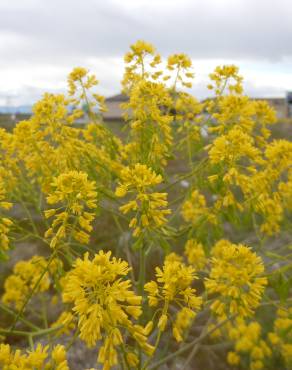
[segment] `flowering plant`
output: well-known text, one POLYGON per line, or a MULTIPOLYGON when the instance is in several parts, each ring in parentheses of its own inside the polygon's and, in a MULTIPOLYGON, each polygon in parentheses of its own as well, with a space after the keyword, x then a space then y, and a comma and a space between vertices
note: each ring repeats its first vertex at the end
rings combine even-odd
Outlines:
POLYGON ((242 79, 236 66, 220 66, 211 74, 209 87, 214 96, 200 103, 189 91, 194 77, 191 59, 185 54, 170 55, 163 68, 163 60, 152 45, 139 40, 125 56, 126 66, 122 86, 128 100, 123 105, 124 113, 123 134, 115 134, 103 120, 100 113, 106 110, 105 99, 94 91, 99 81, 84 68, 75 68, 68 77, 68 95, 45 94, 35 105, 31 119, 19 122, 11 132, 0 129, 0 248, 1 266, 8 264, 12 253, 18 258, 10 274, 3 278, 0 311, 6 317, 1 322, 0 367, 6 370, 51 369, 66 370, 70 368, 70 349, 74 342, 82 341, 96 353, 92 368, 149 370, 176 363, 183 369, 193 369, 195 363, 203 368, 218 369, 218 362, 212 360, 221 348, 222 368, 252 369, 288 369, 292 367, 291 248, 292 164, 292 142, 284 138, 273 139, 273 128, 277 123, 275 112, 265 101, 252 100, 243 94, 242 79), (26 338, 28 348, 14 348, 10 338, 26 338), (27 257, 20 261, 21 248, 28 248, 27 257), (30 246, 37 246, 39 255, 31 255, 30 246), (55 306, 59 314, 52 317, 47 313, 55 306), (71 338, 68 345, 61 344, 66 337, 71 338), (81 119, 85 122, 82 127, 76 123, 81 119))

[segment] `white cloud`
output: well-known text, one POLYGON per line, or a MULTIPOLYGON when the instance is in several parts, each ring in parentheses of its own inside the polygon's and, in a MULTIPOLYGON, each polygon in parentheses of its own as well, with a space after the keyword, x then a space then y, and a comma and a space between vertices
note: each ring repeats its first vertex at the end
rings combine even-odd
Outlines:
POLYGON ((267 96, 284 95, 286 90, 292 90, 292 27, 291 23, 292 3, 288 0, 245 0, 111 0, 104 2, 97 0, 11 0, 0 2, 0 95, 17 95, 16 102, 30 102, 40 96, 44 90, 55 91, 64 91, 66 84, 66 75, 75 65, 82 65, 91 69, 100 81, 100 91, 106 95, 117 92, 122 75, 123 65, 122 57, 130 44, 141 38, 155 44, 164 57, 173 52, 186 52, 192 57, 197 78, 194 91, 203 97, 207 92, 204 87, 207 77, 216 64, 229 63, 238 64, 245 77, 247 91, 253 95, 263 95, 267 96))

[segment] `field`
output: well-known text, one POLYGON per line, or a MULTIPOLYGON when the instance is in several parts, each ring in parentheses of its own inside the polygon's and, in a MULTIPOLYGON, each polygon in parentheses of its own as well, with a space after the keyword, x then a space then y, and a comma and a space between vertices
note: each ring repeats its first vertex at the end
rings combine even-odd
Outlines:
POLYGON ((2 116, 0 134, 0 297, 0 365, 4 370, 21 369, 83 369, 198 370, 243 369, 288 370, 292 368, 292 262, 291 204, 292 194, 292 159, 291 122, 278 122, 275 112, 265 101, 248 99, 242 88, 242 79, 236 66, 219 66, 210 76, 210 100, 200 102, 188 92, 193 80, 191 61, 184 53, 170 56, 164 69, 154 46, 140 41, 131 47, 125 58, 126 68, 122 86, 129 99, 123 106, 125 116, 122 122, 105 122, 93 112, 106 109, 104 98, 97 93, 97 79, 84 68, 77 67, 68 76, 68 95, 47 94, 35 105, 32 117, 23 117, 13 126, 7 117, 2 116), (75 124, 84 119, 85 125, 75 124))

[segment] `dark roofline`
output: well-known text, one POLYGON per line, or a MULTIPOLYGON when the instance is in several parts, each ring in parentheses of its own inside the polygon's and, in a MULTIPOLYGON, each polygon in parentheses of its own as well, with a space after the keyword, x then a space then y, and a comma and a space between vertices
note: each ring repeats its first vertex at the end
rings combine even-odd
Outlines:
MULTIPOLYGON (((286 97, 252 97, 248 96, 250 100, 271 101, 286 101, 286 97)), ((208 97, 201 100, 201 102, 205 102, 207 101, 214 100, 217 98, 213 96, 212 97, 208 97)))
POLYGON ((270 100, 278 101, 282 101, 286 100, 286 97, 261 97, 263 98, 259 97, 251 97, 251 100, 263 100, 272 101, 270 100))
POLYGON ((127 95, 120 93, 121 94, 117 94, 111 97, 105 99, 107 100, 104 101, 109 102, 127 102, 129 99, 127 95))
MULTIPOLYGON (((121 93, 112 96, 105 99, 106 102, 126 102, 130 99, 129 98, 126 94, 121 93)), ((282 101, 286 101, 286 97, 250 97, 251 100, 260 100, 275 101, 279 102, 282 101)), ((204 102, 208 100, 213 100, 216 98, 214 97, 208 97, 203 99, 200 101, 204 102)))

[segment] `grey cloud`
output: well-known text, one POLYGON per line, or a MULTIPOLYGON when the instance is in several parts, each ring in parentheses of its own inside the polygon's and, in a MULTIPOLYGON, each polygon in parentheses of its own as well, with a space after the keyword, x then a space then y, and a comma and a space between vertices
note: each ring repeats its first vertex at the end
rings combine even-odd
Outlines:
MULTIPOLYGON (((97 60, 97 68, 102 63, 110 62, 96 73, 101 81, 100 89, 106 96, 119 90, 119 80, 121 76, 121 66, 110 64, 111 58, 120 58, 122 65, 122 57, 132 43, 139 39, 144 39, 154 44, 164 57, 175 52, 186 52, 195 60, 223 59, 241 63, 245 61, 259 65, 271 65, 280 70, 285 69, 286 74, 292 73, 292 4, 290 0, 219 0, 164 0, 133 1, 133 6, 127 6, 127 0, 35 0, 31 0, 31 6, 24 5, 29 0, 10 0, 4 5, 0 3, 0 36, 7 35, 14 38, 14 42, 0 45, 0 71, 10 70, 27 71, 31 68, 40 68, 46 72, 46 65, 69 71, 74 65, 87 65, 89 59, 97 60)), ((29 86, 20 81, 17 93, 22 101, 30 101, 39 96, 43 88, 38 87, 37 78, 30 77, 29 86)), ((269 80, 266 87, 259 87, 250 80, 247 84, 247 91, 253 95, 284 95, 280 87, 270 86, 269 80)), ((203 83, 194 86, 194 91, 200 98, 209 93, 203 83)), ((0 86, 4 94, 9 90, 9 86, 0 86)))
POLYGON ((12 32, 27 37, 30 41, 29 45, 8 51, 8 56, 22 56, 23 61, 31 58, 41 60, 77 60, 85 56, 121 56, 127 49, 129 44, 140 38, 153 42, 164 54, 180 51, 189 53, 192 57, 203 58, 265 59, 277 62, 284 57, 292 56, 292 28, 291 24, 292 4, 285 0, 280 0, 276 3, 272 0, 247 0, 227 2, 233 6, 217 7, 214 2, 199 0, 184 2, 177 2, 176 6, 167 7, 167 2, 163 7, 158 1, 131 8, 124 7, 121 2, 93 0, 82 1, 52 0, 37 2, 35 8, 17 10, 13 9, 0 10, 0 31, 12 32))

